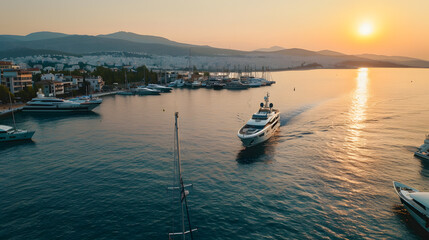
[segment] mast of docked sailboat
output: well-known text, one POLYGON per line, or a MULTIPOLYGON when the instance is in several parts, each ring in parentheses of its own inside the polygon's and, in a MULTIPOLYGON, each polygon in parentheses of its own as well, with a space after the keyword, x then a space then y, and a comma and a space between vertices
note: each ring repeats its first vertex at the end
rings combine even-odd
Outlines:
MULTIPOLYGON (((174 151, 174 156, 175 164, 174 171, 175 175, 174 182, 174 186, 167 189, 171 190, 176 191, 173 195, 174 197, 175 193, 179 193, 178 195, 181 207, 180 206, 181 224, 181 231, 177 232, 169 233, 169 240, 173 236, 182 235, 182 239, 185 240, 186 238, 186 234, 190 234, 191 239, 193 239, 193 232, 198 229, 192 229, 187 201, 187 195, 189 192, 185 189, 192 186, 192 184, 185 185, 183 181, 181 169, 180 151, 180 147, 178 133, 178 111, 175 114, 175 122, 174 151), (187 223, 190 230, 186 230, 185 217, 185 210, 186 211, 187 223)), ((173 226, 174 229, 174 223, 173 226)))
POLYGON ((14 110, 12 109, 12 105, 11 94, 9 91, 10 108, 11 106, 13 120, 14 126, 14 130, 18 129, 16 127, 16 123, 14 115, 14 110))

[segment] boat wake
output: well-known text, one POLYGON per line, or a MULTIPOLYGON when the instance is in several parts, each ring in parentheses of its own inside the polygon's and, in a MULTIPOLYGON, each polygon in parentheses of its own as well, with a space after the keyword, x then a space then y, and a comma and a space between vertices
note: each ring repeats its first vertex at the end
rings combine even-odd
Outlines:
POLYGON ((288 112, 282 111, 283 112, 279 115, 281 116, 280 121, 280 126, 284 126, 290 122, 295 118, 301 114, 311 109, 316 105, 314 104, 307 104, 309 105, 305 105, 297 109, 290 111, 286 111, 288 112))

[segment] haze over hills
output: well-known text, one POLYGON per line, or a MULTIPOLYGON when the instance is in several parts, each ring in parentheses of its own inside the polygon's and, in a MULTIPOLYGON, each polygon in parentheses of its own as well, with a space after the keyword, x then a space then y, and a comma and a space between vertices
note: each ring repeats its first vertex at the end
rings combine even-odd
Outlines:
POLYGON ((157 56, 165 56, 178 57, 191 55, 194 57, 199 56, 209 58, 232 58, 236 59, 234 63, 264 66, 275 65, 277 69, 301 68, 307 66, 315 66, 323 68, 345 68, 366 66, 371 67, 429 67, 429 61, 405 57, 376 55, 372 54, 349 55, 329 50, 315 51, 296 48, 287 49, 277 46, 258 49, 254 51, 243 51, 188 44, 176 42, 163 37, 144 35, 121 31, 114 33, 94 36, 82 35, 73 35, 51 32, 38 32, 29 34, 25 36, 11 35, 0 35, 0 58, 6 58, 48 54, 65 55, 85 55, 103 52, 123 52, 147 54, 157 56))

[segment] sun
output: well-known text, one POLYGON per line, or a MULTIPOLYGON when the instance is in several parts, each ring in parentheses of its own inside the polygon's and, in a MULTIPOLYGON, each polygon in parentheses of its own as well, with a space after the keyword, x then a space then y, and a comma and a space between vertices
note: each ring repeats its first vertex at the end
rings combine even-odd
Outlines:
POLYGON ((367 22, 366 23, 362 23, 359 27, 359 34, 362 36, 368 36, 372 34, 374 30, 373 25, 371 23, 367 22))

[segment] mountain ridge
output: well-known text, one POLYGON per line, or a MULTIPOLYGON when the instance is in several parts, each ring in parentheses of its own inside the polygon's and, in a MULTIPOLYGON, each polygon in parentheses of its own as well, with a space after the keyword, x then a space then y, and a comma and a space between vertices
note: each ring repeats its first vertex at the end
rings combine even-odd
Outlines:
POLYGON ((300 48, 291 48, 287 49, 279 46, 274 46, 267 48, 262 48, 252 51, 243 51, 231 49, 218 48, 209 46, 187 44, 173 41, 163 37, 148 35, 142 35, 130 32, 121 31, 109 34, 91 35, 74 35, 55 32, 43 31, 28 34, 24 36, 16 35, 0 35, 0 46, 1 56, 5 57, 20 56, 25 53, 34 54, 52 51, 52 53, 61 53, 71 55, 82 55, 100 52, 107 52, 116 51, 121 52, 140 53, 165 56, 185 56, 232 57, 257 57, 262 58, 280 56, 305 62, 310 60, 325 61, 347 62, 353 65, 364 62, 379 66, 385 65, 386 66, 429 67, 429 61, 409 57, 395 56, 390 56, 371 54, 364 54, 350 55, 330 50, 313 51, 300 48))

